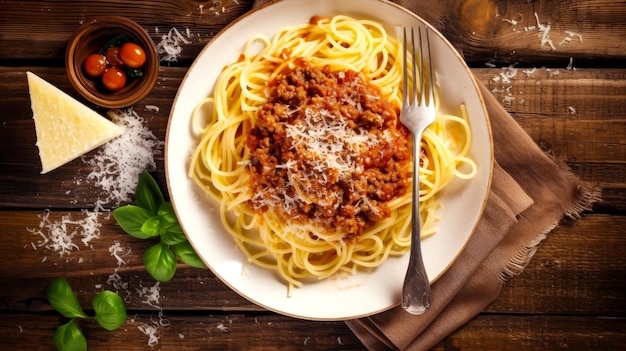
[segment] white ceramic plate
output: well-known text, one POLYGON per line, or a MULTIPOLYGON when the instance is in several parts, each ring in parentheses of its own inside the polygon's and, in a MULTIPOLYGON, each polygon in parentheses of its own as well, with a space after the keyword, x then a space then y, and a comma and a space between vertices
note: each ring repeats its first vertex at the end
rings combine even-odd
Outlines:
MULTIPOLYGON (((396 26, 430 26, 421 19, 395 4, 374 0, 319 0, 315 1, 283 0, 258 9, 232 23, 208 44, 193 63, 181 85, 173 105, 167 132, 165 161, 169 193, 178 217, 189 240, 209 268, 226 284, 235 291, 256 304, 285 315, 314 320, 340 320, 366 316, 389 309, 400 303, 400 293, 409 255, 390 259, 374 271, 328 279, 295 289, 291 297, 286 297, 287 287, 274 272, 248 264, 230 236, 223 228, 218 215, 217 204, 207 197, 187 176, 189 157, 197 142, 196 137, 191 132, 190 121, 193 108, 199 101, 212 93, 214 81, 224 66, 237 60, 247 39, 254 34, 261 33, 271 36, 284 26, 306 23, 313 15, 328 16, 342 14, 375 20, 385 25, 389 33, 395 33, 396 26)), ((483 210, 490 184, 493 154, 490 129, 482 99, 469 70, 462 59, 444 37, 431 27, 430 41, 434 67, 441 87, 442 109, 466 104, 473 133, 471 155, 479 165, 476 178, 449 187, 441 199, 444 211, 438 234, 423 241, 422 247, 428 275, 433 282, 452 264, 468 241, 483 210)))

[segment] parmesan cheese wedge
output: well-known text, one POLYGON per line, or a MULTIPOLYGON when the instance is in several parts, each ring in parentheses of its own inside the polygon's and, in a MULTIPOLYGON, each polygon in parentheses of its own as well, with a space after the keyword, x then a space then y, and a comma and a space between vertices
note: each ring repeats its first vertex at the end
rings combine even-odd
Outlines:
POLYGON ((31 72, 27 72, 32 111, 35 125, 37 140, 42 167, 42 174, 49 172, 75 159, 100 146, 123 133, 123 129, 46 81, 31 72))

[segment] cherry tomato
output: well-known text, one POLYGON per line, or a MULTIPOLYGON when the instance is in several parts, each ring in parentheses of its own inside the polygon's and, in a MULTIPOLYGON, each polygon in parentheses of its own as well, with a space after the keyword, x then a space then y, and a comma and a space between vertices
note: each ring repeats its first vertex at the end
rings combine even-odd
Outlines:
POLYGON ((121 46, 119 54, 121 59, 127 67, 135 68, 139 68, 145 63, 146 59, 146 54, 144 50, 138 45, 132 42, 127 42, 121 46))
POLYGON ((103 85, 110 91, 116 91, 121 89, 125 86, 126 82, 126 75, 120 68, 116 67, 107 67, 101 77, 103 85))
POLYGON ((109 66, 116 67, 123 67, 125 63, 121 60, 120 55, 120 48, 115 46, 113 46, 106 49, 105 53, 106 59, 109 65, 109 66))
POLYGON ((99 77, 103 73, 107 66, 106 57, 100 54, 90 54, 85 60, 83 64, 84 69, 87 74, 92 77, 99 77))

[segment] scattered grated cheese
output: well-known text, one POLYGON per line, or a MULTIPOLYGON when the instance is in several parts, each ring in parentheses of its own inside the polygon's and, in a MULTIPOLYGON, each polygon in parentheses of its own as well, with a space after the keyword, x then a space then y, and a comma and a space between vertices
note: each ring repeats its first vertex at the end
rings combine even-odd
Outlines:
POLYGON ((161 41, 157 45, 157 52, 159 53, 161 61, 172 62, 176 62, 181 55, 182 51, 181 43, 186 44, 192 43, 187 39, 179 32, 177 28, 172 27, 169 32, 161 37, 161 41))
POLYGON ((514 96, 510 95, 506 95, 503 99, 503 103, 506 105, 510 106, 512 103, 516 98, 514 96))
POLYGON ((112 286, 116 293, 121 294, 123 293, 123 297, 124 301, 128 303, 130 300, 131 294, 129 290, 128 291, 129 282, 124 281, 121 277, 117 272, 118 271, 116 268, 115 272, 110 275, 109 276, 106 282, 107 284, 112 286))
POLYGON ((159 343, 159 340, 160 336, 158 332, 158 326, 153 325, 149 325, 144 323, 139 325, 138 324, 138 329, 147 336, 148 336, 148 340, 147 345, 151 347, 153 347, 159 343))
POLYGON ((524 20, 523 16, 521 13, 517 13, 516 16, 518 18, 514 19, 504 19, 501 21, 509 23, 513 25, 516 25, 524 20))
POLYGON ((149 287, 144 287, 140 282, 140 287, 136 289, 137 293, 140 297, 144 297, 143 303, 147 304, 153 307, 159 308, 158 303, 159 305, 160 293, 160 282, 157 281, 153 286, 149 287))
POLYGON ((219 330, 223 332, 225 332, 229 331, 229 327, 226 326, 222 323, 218 323, 216 327, 219 330))
POLYGON ((158 106, 154 105, 146 105, 145 108, 146 111, 153 112, 159 112, 160 108, 158 106))
POLYGON ((119 137, 106 144, 98 150, 96 155, 90 159, 83 158, 84 162, 95 169, 86 177, 95 181, 95 185, 101 188, 106 195, 105 199, 99 199, 96 203, 96 210, 106 211, 103 206, 110 203, 117 207, 124 202, 130 202, 138 181, 139 174, 145 170, 150 171, 156 169, 155 154, 160 154, 163 143, 144 124, 144 119, 137 114, 133 109, 129 108, 125 110, 115 110, 109 111, 109 115, 116 124, 124 128, 125 132, 119 137))
POLYGON ((571 31, 565 31, 569 38, 578 38, 580 43, 582 43, 582 35, 579 34, 571 31))
MULTIPOLYGON (((159 331, 161 327, 169 327, 170 325, 169 320, 163 318, 163 314, 162 310, 159 310, 158 315, 158 321, 150 317, 150 324, 146 323, 139 323, 138 328, 141 332, 148 336, 148 340, 147 345, 153 347, 159 343, 160 335, 159 331)), ((134 318, 133 320, 130 322, 134 322, 134 318)))
POLYGON ((547 71, 549 75, 549 78, 552 78, 558 76, 560 72, 559 71, 558 69, 548 69, 550 68, 546 69, 546 73, 547 71))
POLYGON ((553 43, 549 36, 549 33, 551 28, 550 24, 545 25, 545 24, 540 23, 539 18, 537 13, 535 12, 535 16, 537 23, 537 27, 539 32, 539 36, 541 39, 541 44, 543 47, 546 43, 547 44, 553 49, 551 50, 556 50, 556 48, 553 43))
MULTIPOLYGON (((122 265, 126 265, 126 263, 122 257, 119 254, 124 251, 119 242, 119 241, 115 240, 113 245, 109 248, 109 253, 116 259, 118 268, 122 266, 122 265)), ((125 255, 128 255, 131 251, 130 247, 125 255)))
POLYGON ((573 39, 570 37, 566 37, 562 40, 561 41, 560 43, 559 41, 559 45, 563 45, 563 44, 571 41, 573 39))
POLYGON ((74 238, 78 236, 85 247, 90 247, 90 242, 100 236, 100 228, 101 224, 98 221, 98 213, 85 210, 80 210, 83 218, 76 220, 71 218, 71 214, 64 215, 59 221, 53 221, 49 219, 50 210, 46 209, 43 214, 38 216, 41 219, 39 228, 26 228, 30 233, 40 236, 41 239, 35 243, 30 243, 36 247, 43 247, 59 254, 61 257, 73 250, 79 250, 79 246, 74 243, 74 238))
POLYGON ((572 114, 576 114, 576 110, 573 106, 569 106, 568 109, 569 113, 572 114))

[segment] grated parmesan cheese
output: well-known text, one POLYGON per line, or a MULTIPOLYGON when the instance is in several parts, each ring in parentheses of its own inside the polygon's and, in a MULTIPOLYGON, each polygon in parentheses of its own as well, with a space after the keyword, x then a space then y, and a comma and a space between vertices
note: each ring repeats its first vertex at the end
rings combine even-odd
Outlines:
POLYGON ((160 297, 160 282, 157 281, 153 286, 149 287, 144 287, 140 282, 140 287, 136 289, 137 293, 140 297, 144 297, 143 303, 147 304, 152 307, 161 308, 158 306, 160 297))
POLYGON ((518 23, 522 22, 524 18, 522 14, 521 13, 517 13, 516 16, 518 18, 512 19, 503 19, 502 21, 513 25, 517 25, 518 23))
MULTIPOLYGON (((109 248, 109 252, 111 256, 115 258, 117 262, 117 266, 118 268, 122 266, 122 265, 126 265, 125 261, 119 254, 124 251, 119 242, 119 241, 115 240, 113 245, 109 248)), ((125 255, 128 255, 131 251, 130 247, 125 255)))
MULTIPOLYGON (((161 41, 157 45, 157 52, 159 53, 161 61, 172 62, 176 62, 181 55, 182 51, 181 43, 186 44, 192 43, 187 39, 179 32, 177 28, 172 27, 169 32, 161 37, 161 41)), ((186 29, 189 38, 189 31, 190 30, 186 29)))
MULTIPOLYGON (((138 328, 141 332, 148 336, 148 340, 147 345, 152 348, 159 343, 160 335, 160 327, 169 327, 170 325, 169 320, 163 318, 163 313, 161 309, 158 313, 158 321, 150 317, 150 324, 146 323, 139 323, 138 328)), ((133 320, 130 322, 134 322, 134 318, 133 320)))
POLYGON ((567 29, 565 32, 568 36, 570 38, 578 38, 580 43, 582 43, 582 35, 579 34, 571 31, 567 31, 567 29))
POLYGON ((74 250, 79 250, 79 246, 73 242, 75 238, 79 238, 85 247, 90 247, 90 242, 100 236, 100 228, 101 224, 98 221, 98 212, 92 212, 85 210, 81 210, 82 218, 77 220, 72 218, 71 214, 64 215, 60 220, 54 221, 49 219, 50 210, 46 209, 42 215, 39 215, 40 223, 39 228, 26 228, 30 233, 40 236, 41 239, 35 243, 31 243, 35 249, 38 247, 44 247, 58 254, 62 257, 74 250))
POLYGON ((145 170, 151 171, 156 168, 154 154, 160 154, 163 143, 144 124, 144 119, 137 114, 133 109, 129 108, 125 110, 115 110, 109 111, 109 115, 115 123, 125 129, 124 134, 101 147, 93 158, 89 159, 83 158, 84 162, 95 169, 86 177, 95 181, 95 185, 101 188, 106 195, 104 199, 99 199, 96 203, 96 210, 104 210, 104 204, 110 204, 117 206, 126 202, 130 202, 138 181, 139 174, 145 170))
POLYGON ((217 324, 216 328, 221 331, 224 332, 225 332, 229 331, 229 327, 224 325, 224 324, 220 322, 220 323, 217 324))
POLYGON ((537 13, 535 12, 534 14, 536 19, 538 31, 539 31, 539 36, 541 40, 541 44, 543 47, 546 43, 547 44, 553 49, 551 50, 556 50, 556 48, 553 43, 549 36, 549 33, 551 28, 550 24, 545 25, 545 24, 540 23, 539 18, 537 13))
MULTIPOLYGON (((538 36, 540 40, 542 46, 548 45, 552 50, 556 50, 556 47, 550 37, 551 24, 547 24, 541 23, 537 12, 534 13, 536 25, 528 25, 523 27, 524 32, 534 31, 538 31, 538 36)), ((560 46, 571 42, 576 39, 582 44, 582 35, 574 32, 567 30, 563 32, 567 35, 557 44, 560 46)), ((514 18, 508 19, 503 19, 502 22, 506 22, 513 26, 513 31, 518 33, 517 25, 524 21, 522 14, 517 13, 514 18)))
POLYGON ((148 340, 147 345, 151 347, 155 346, 159 341, 160 336, 158 332, 158 326, 154 325, 150 325, 143 323, 138 326, 138 329, 147 336, 148 336, 148 340))
POLYGON ((153 112, 159 112, 160 108, 158 106, 154 105, 146 105, 145 108, 146 111, 153 112))

